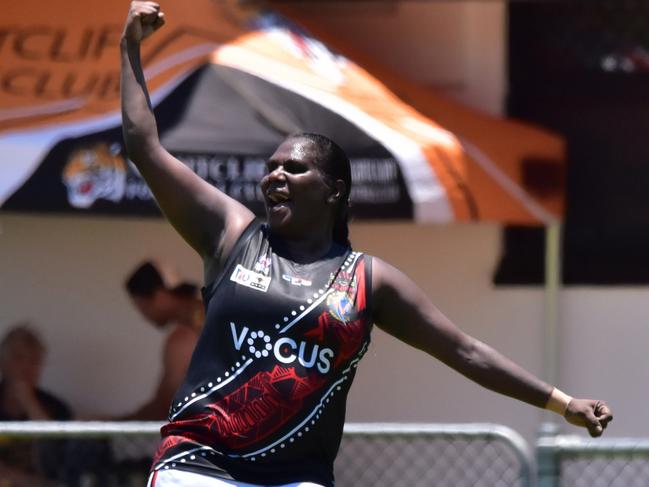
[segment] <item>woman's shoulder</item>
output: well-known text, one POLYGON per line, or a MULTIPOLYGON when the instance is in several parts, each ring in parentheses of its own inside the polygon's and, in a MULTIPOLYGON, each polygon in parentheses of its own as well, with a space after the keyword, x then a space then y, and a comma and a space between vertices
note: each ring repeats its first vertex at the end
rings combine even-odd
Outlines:
POLYGON ((205 290, 209 288, 217 281, 224 270, 235 260, 237 256, 256 234, 261 238, 265 238, 265 222, 255 217, 248 221, 240 221, 236 229, 232 231, 229 238, 223 241, 223 246, 212 255, 203 256, 205 290))
POLYGON ((383 259, 377 256, 369 254, 365 254, 366 262, 371 272, 371 279, 373 294, 387 286, 390 287, 394 286, 398 287, 405 277, 404 273, 396 267, 387 262, 383 259))

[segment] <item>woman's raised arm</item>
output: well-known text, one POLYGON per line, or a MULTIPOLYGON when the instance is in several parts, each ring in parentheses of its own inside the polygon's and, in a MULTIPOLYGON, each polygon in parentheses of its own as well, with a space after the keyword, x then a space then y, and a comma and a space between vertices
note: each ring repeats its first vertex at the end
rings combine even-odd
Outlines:
POLYGON ((243 230, 254 216, 246 207, 210 185, 163 148, 160 142, 140 60, 140 43, 164 25, 164 16, 157 3, 146 1, 132 1, 121 40, 121 100, 124 141, 128 155, 146 181, 163 213, 178 232, 203 258, 208 267, 220 266, 243 230))

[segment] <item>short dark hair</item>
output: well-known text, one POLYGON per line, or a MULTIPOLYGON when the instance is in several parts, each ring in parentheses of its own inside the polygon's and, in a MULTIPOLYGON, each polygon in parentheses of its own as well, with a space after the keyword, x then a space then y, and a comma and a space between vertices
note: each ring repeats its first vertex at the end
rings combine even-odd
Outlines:
POLYGON ((130 296, 139 297, 150 298, 157 290, 162 289, 169 291, 179 297, 195 297, 198 289, 196 285, 188 282, 182 282, 173 288, 169 288, 157 266, 151 261, 145 261, 136 268, 125 281, 125 286, 130 296))
POLYGON ((341 245, 350 246, 348 224, 350 203, 349 199, 352 185, 351 166, 349 158, 343 149, 331 139, 324 135, 310 132, 298 132, 288 136, 286 140, 295 139, 305 139, 311 141, 315 147, 316 151, 316 159, 315 163, 325 177, 330 183, 339 179, 343 181, 345 185, 345 192, 342 197, 338 207, 333 232, 333 240, 341 245))
POLYGON ((135 269, 125 281, 125 286, 128 292, 131 296, 144 297, 151 297, 157 289, 165 289, 165 284, 159 271, 153 263, 149 261, 145 261, 135 269))

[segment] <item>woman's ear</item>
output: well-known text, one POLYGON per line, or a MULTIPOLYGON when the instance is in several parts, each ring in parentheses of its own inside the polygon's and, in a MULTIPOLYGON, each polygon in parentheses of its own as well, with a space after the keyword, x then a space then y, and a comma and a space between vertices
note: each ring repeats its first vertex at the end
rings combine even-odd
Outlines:
POLYGON ((331 187, 331 192, 328 197, 327 200, 328 203, 336 203, 340 201, 343 197, 346 191, 346 186, 344 181, 338 178, 331 187))

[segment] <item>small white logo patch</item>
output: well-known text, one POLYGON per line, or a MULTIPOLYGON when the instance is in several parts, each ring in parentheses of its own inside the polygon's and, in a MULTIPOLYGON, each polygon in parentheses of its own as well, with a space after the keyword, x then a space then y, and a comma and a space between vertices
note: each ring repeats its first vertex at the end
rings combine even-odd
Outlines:
POLYGON ((282 278, 287 281, 292 285, 297 286, 303 286, 310 287, 312 284, 312 282, 308 280, 300 278, 301 277, 291 276, 283 273, 282 278))
POLYGON ((245 268, 239 264, 238 264, 231 276, 230 280, 242 285, 264 292, 267 292, 271 279, 270 277, 255 272, 245 268))

